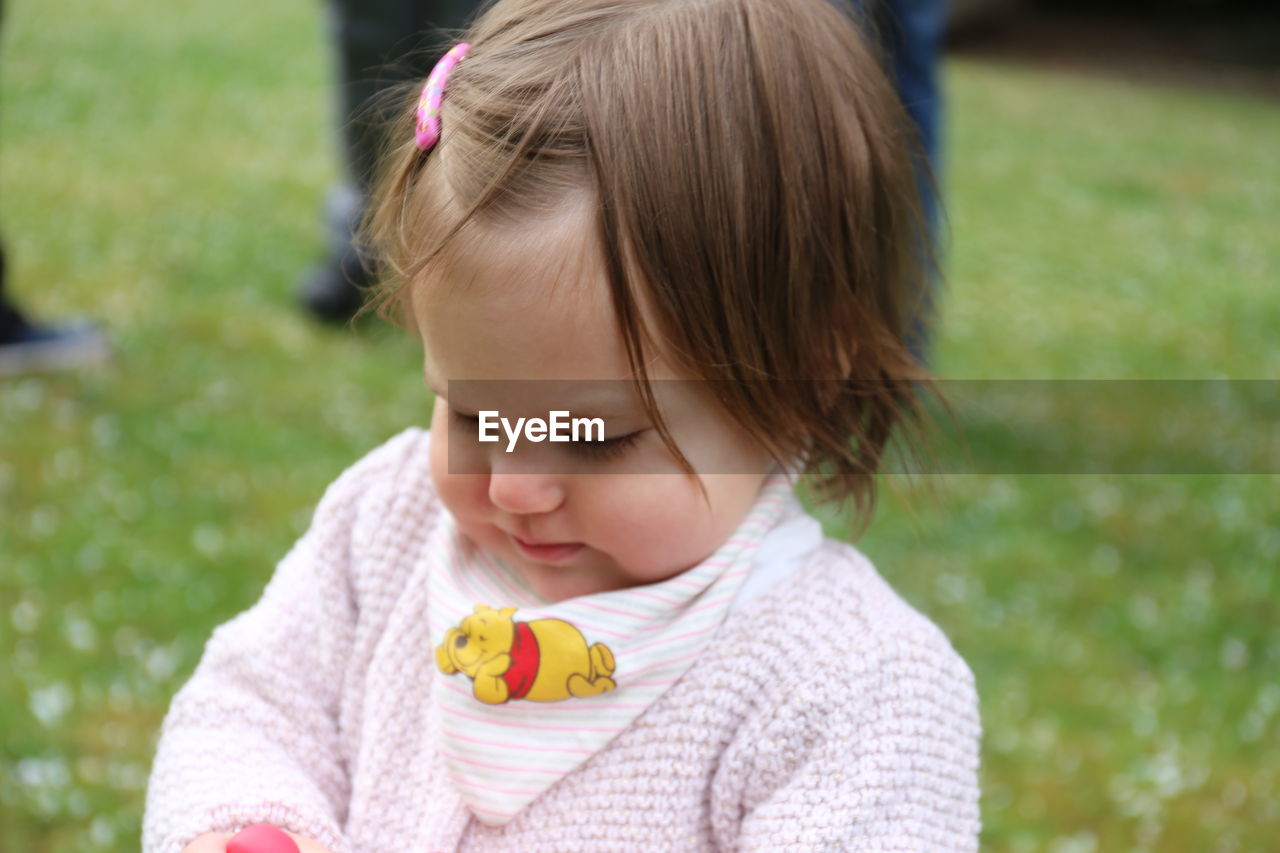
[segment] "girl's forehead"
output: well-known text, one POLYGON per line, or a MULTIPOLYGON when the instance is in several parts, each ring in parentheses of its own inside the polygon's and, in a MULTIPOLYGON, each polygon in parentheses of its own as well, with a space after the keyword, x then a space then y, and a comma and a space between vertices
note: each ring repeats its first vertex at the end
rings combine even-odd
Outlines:
POLYGON ((529 310, 553 304, 562 309, 593 308, 600 290, 608 291, 601 251, 588 210, 576 205, 537 216, 525 216, 516 221, 496 223, 468 222, 451 240, 439 257, 412 285, 415 312, 436 308, 461 301, 491 302, 496 307, 507 306, 519 310, 529 310))
MULTIPOLYGON (((436 263, 411 288, 409 306, 426 351, 427 372, 440 382, 462 379, 609 379, 630 381, 634 377, 617 317, 597 229, 594 203, 580 196, 573 203, 507 223, 468 222, 436 263)), ((659 352, 647 353, 649 376, 669 375, 659 352)), ((652 331, 642 303, 641 311, 645 332, 652 331)))
POLYGON ((411 295, 413 315, 424 345, 427 373, 438 383, 464 379, 489 381, 623 378, 631 374, 621 334, 618 329, 606 276, 581 236, 567 229, 537 229, 515 237, 505 235, 488 244, 476 240, 474 249, 416 285, 411 295))

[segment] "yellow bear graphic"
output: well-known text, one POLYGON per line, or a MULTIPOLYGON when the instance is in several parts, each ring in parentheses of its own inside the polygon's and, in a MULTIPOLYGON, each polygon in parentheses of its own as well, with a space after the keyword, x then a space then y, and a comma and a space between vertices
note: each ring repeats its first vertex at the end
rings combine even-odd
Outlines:
POLYGON ((451 627, 435 652, 437 665, 447 675, 462 672, 472 679, 475 698, 489 704, 500 704, 515 699, 549 702, 598 695, 614 689, 615 660, 611 650, 601 642, 589 645, 578 628, 560 619, 539 619, 528 622, 515 622, 512 618, 517 608, 493 609, 485 605, 476 605, 474 613, 464 618, 458 627, 451 627))

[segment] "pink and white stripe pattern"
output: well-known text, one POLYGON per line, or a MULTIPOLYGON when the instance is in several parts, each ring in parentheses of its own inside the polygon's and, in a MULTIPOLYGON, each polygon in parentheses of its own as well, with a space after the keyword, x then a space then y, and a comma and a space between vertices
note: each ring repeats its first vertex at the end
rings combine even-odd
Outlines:
POLYGON ((436 744, 462 799, 479 821, 491 825, 504 825, 523 808, 605 746, 686 673, 711 642, 752 567, 754 554, 765 535, 798 503, 786 477, 778 473, 768 480, 751 510, 730 538, 705 561, 677 576, 655 584, 548 603, 526 587, 513 569, 462 536, 450 519, 440 526, 428 551, 431 567, 428 619, 432 643, 440 644, 448 630, 481 605, 518 608, 513 618, 520 623, 551 618, 567 621, 581 630, 588 644, 603 642, 614 654, 616 689, 600 695, 554 702, 515 700, 490 705, 475 699, 471 680, 462 673, 447 675, 436 668, 432 690, 432 723, 436 744))

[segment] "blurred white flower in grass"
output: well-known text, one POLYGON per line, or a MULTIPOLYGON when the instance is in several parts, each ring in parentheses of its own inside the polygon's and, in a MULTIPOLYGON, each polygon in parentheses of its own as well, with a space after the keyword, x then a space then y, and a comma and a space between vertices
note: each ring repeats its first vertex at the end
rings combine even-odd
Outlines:
POLYGON ((148 768, 144 764, 133 761, 113 760, 108 763, 107 770, 107 782, 109 786, 117 790, 132 791, 140 791, 145 790, 148 776, 148 768))
POLYGON ((9 387, 3 397, 5 405, 0 407, 0 411, 7 411, 16 415, 27 414, 37 411, 44 403, 46 386, 44 381, 39 379, 27 379, 9 387))
POLYGON ((1263 685, 1258 694, 1256 701, 1256 708, 1259 713, 1268 718, 1280 709, 1280 685, 1274 682, 1263 685))
POLYGON ((64 758, 56 757, 26 758, 18 761, 15 768, 15 775, 20 789, 30 808, 46 819, 54 817, 63 813, 72 779, 70 770, 64 758))
POLYGON ((90 841, 98 848, 108 849, 112 847, 116 839, 116 832, 110 821, 101 815, 94 818, 90 825, 89 834, 90 841))
POLYGON ((180 659, 180 653, 175 646, 158 646, 150 650, 142 661, 147 674, 156 682, 161 683, 167 681, 177 669, 180 659))
POLYGON ((1060 532, 1068 532, 1076 530, 1080 527, 1084 519, 1084 513, 1075 500, 1066 500, 1056 503, 1050 517, 1053 527, 1060 532))
POLYGON ((1060 836, 1054 839, 1049 848, 1050 853, 1092 853, 1098 849, 1096 836, 1088 830, 1083 830, 1068 836, 1060 836))
POLYGON ((1137 594, 1130 599, 1129 606, 1130 620, 1136 628, 1145 631, 1152 631, 1158 626, 1160 618, 1159 606, 1156 601, 1146 594, 1137 594))
POLYGON ((78 608, 69 608, 63 619, 63 633, 68 644, 75 650, 81 652, 90 652, 96 649, 98 644, 98 633, 94 624, 82 614, 78 608))
POLYGON ((95 446, 101 449, 108 449, 117 445, 120 437, 119 417, 105 414, 94 418, 91 424, 91 431, 95 446))
POLYGON ((1247 531, 1253 521, 1253 516, 1242 497, 1224 487, 1212 499, 1211 505, 1221 530, 1229 533, 1247 531))
POLYGON ((51 472, 54 479, 59 482, 73 482, 81 477, 83 473, 83 459, 79 450, 74 447, 67 447, 59 450, 53 455, 51 465, 51 472))
POLYGON ((1120 553, 1113 545, 1103 544, 1095 548, 1090 558, 1090 567, 1095 574, 1102 577, 1109 577, 1115 574, 1121 566, 1122 560, 1120 553))
POLYGON ((38 505, 30 512, 28 523, 28 532, 30 537, 35 540, 44 540, 49 538, 57 529, 60 519, 60 515, 57 509, 50 505, 38 505))
POLYGON ((1219 660, 1223 669, 1234 672, 1243 669, 1248 662, 1249 652, 1247 645, 1239 637, 1229 637, 1224 639, 1220 648, 1219 660))
POLYGON ((1267 559, 1280 557, 1280 527, 1271 526, 1262 528, 1257 535, 1260 556, 1267 559))
POLYGON ((28 634, 34 632, 38 626, 41 614, 40 605, 30 598, 24 597, 10 609, 10 621, 14 628, 20 633, 28 634))
POLYGON ((217 526, 211 523, 202 523, 195 530, 192 536, 192 543, 198 552, 209 559, 214 559, 220 555, 225 544, 225 535, 217 526))
POLYGON ((1113 484, 1102 482, 1097 482, 1085 493, 1085 505, 1096 520, 1103 520, 1111 518, 1122 509, 1122 499, 1121 490, 1113 484))
POLYGON ((937 575, 934 582, 936 591, 935 596, 936 600, 945 605, 955 605, 965 602, 970 596, 969 586, 970 582, 968 578, 959 574, 947 572, 937 575))
POLYGON ((1221 800, 1224 806, 1232 810, 1237 809, 1244 804, 1248 796, 1248 789, 1246 785, 1238 779, 1231 779, 1224 785, 1221 796, 1221 800))
POLYGON ((58 724, 72 707, 74 698, 71 688, 64 682, 53 682, 55 683, 31 691, 28 705, 32 713, 43 726, 52 727, 58 724))
POLYGON ((90 542, 81 547, 76 556, 76 566, 81 573, 87 575, 98 575, 106 565, 106 555, 101 546, 96 543, 90 542))
POLYGON ((1246 742, 1255 742, 1269 738, 1273 743, 1276 738, 1275 734, 1268 735, 1267 729, 1272 726, 1272 719, 1280 705, 1280 684, 1268 683, 1261 687, 1252 705, 1239 724, 1238 731, 1242 740, 1246 742))

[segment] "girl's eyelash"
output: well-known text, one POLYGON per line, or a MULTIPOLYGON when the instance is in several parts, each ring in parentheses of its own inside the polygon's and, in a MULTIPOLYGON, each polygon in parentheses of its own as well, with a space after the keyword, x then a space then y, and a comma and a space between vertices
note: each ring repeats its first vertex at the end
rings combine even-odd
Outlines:
POLYGON ((570 445, 573 451, 582 456, 595 459, 609 459, 620 455, 637 440, 643 431, 642 430, 600 441, 584 441, 576 442, 570 445))
MULTIPOLYGON (((606 460, 619 456, 638 439, 645 430, 639 430, 628 434, 598 441, 579 441, 570 444, 569 448, 572 452, 584 457, 600 460, 606 460)), ((464 414, 450 407, 449 412, 450 416, 456 420, 468 423, 478 423, 480 418, 476 415, 470 415, 464 414)))

